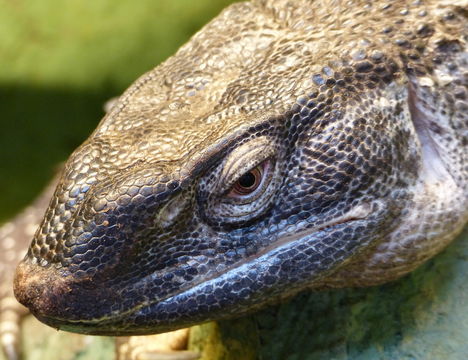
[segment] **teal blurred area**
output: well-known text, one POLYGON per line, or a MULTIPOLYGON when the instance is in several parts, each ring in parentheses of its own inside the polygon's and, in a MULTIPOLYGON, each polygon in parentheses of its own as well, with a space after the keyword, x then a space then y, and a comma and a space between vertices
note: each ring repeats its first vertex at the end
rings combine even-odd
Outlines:
POLYGON ((53 174, 57 164, 65 160, 72 151, 84 141, 103 115, 103 105, 107 100, 120 94, 141 74, 151 69, 172 54, 194 33, 229 4, 233 0, 137 0, 95 0, 91 1, 75 0, 0 0, 0 223, 25 206, 45 185, 53 174))

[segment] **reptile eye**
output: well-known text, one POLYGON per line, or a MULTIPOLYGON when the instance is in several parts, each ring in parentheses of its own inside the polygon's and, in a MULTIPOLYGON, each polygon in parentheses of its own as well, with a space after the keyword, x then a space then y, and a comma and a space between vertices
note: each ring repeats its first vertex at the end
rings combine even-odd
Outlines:
POLYGON ((274 196, 279 186, 281 181, 276 144, 270 137, 256 137, 242 144, 232 151, 220 162, 216 168, 209 172, 201 179, 199 189, 200 211, 208 223, 218 226, 225 224, 236 225, 246 225, 246 221, 252 221, 269 209, 276 197, 274 196))
POLYGON ((227 196, 231 198, 244 198, 255 192, 262 184, 264 177, 269 165, 269 161, 266 161, 261 164, 250 170, 241 176, 234 184, 231 188, 227 196))

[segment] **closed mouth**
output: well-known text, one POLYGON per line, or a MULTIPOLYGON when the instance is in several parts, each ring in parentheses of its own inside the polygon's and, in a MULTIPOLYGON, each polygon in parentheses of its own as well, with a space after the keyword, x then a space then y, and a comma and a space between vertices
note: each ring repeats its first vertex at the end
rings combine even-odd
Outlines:
MULTIPOLYGON (((286 234, 279 240, 255 254, 250 256, 219 273, 211 277, 206 277, 201 281, 193 284, 179 292, 161 299, 141 303, 125 311, 117 313, 109 313, 98 318, 76 320, 44 315, 36 315, 40 320, 54 327, 69 331, 100 335, 108 335, 144 334, 149 332, 147 331, 140 332, 132 330, 117 329, 117 324, 123 325, 126 320, 150 307, 159 306, 163 308, 178 299, 192 296, 205 287, 211 284, 215 286, 220 279, 226 279, 230 277, 234 277, 245 269, 253 266, 258 263, 263 263, 268 264, 273 254, 278 252, 301 239, 310 237, 333 228, 345 226, 351 223, 365 219, 370 213, 370 206, 362 206, 354 208, 342 216, 329 221, 294 234, 286 234)), ((157 325, 158 329, 163 329, 167 326, 162 323, 157 325)), ((166 331, 173 329, 169 324, 166 331)), ((156 324, 158 320, 154 320, 156 324)))

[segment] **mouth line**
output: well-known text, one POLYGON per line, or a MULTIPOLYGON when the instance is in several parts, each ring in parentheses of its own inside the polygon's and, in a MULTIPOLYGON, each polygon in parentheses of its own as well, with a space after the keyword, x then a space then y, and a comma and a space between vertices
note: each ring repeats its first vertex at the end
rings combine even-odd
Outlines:
MULTIPOLYGON (((157 300, 141 303, 123 312, 116 314, 111 313, 101 317, 87 320, 73 320, 54 317, 41 316, 42 319, 56 321, 59 323, 66 324, 65 326, 61 325, 60 328, 65 328, 69 324, 71 329, 75 326, 96 329, 97 325, 102 329, 103 326, 111 325, 126 318, 130 315, 158 303, 166 302, 171 299, 188 293, 193 289, 203 284, 219 278, 240 267, 284 246, 307 236, 322 232, 337 226, 341 226, 353 222, 365 219, 371 213, 371 206, 367 204, 356 206, 342 216, 329 221, 294 234, 288 234, 284 236, 279 240, 263 249, 257 253, 246 258, 225 269, 221 272, 205 278, 201 281, 193 284, 179 292, 157 300)), ((106 334, 105 329, 103 329, 105 335, 106 334)))

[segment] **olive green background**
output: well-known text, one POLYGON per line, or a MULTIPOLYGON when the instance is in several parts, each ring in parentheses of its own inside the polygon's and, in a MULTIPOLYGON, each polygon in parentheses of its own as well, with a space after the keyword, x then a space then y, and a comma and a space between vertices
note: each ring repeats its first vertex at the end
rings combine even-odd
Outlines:
MULTIPOLYGON (((133 80, 169 56, 192 34, 230 2, 226 0, 127 0, 0 0, 0 222, 10 217, 28 203, 44 187, 58 163, 64 160, 81 143, 97 124, 103 114, 102 108, 105 101, 120 94, 133 80)), ((204 325, 192 331, 191 347, 201 351, 205 359, 248 359, 261 356, 265 359, 367 359, 443 359, 466 360, 468 352, 468 236, 466 232, 443 253, 400 281, 368 289, 353 289, 302 294, 291 301, 243 319, 204 325)), ((23 335, 24 351, 28 360, 45 359, 113 359, 113 339, 66 334, 40 325, 31 317, 27 317, 23 335)))

